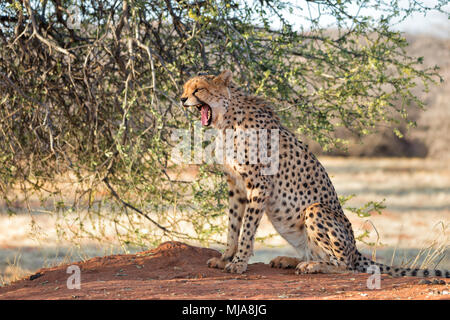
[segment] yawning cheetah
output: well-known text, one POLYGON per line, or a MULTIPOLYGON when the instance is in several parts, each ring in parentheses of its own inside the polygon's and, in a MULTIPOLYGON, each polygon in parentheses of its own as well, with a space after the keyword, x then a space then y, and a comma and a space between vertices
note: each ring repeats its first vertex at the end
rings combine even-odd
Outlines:
POLYGON ((351 224, 344 214, 333 186, 325 169, 309 150, 307 145, 297 140, 296 136, 283 126, 271 107, 262 99, 248 95, 231 82, 231 71, 224 71, 219 76, 205 75, 196 76, 185 83, 181 99, 184 107, 197 107, 201 113, 201 123, 205 126, 211 126, 223 132, 227 130, 256 130, 279 131, 278 149, 271 148, 270 153, 278 152, 278 171, 270 175, 262 172, 266 165, 251 158, 248 148, 251 143, 234 137, 234 144, 237 149, 244 144, 246 151, 244 161, 226 160, 223 166, 229 186, 229 221, 227 247, 221 258, 212 258, 207 262, 209 267, 222 268, 231 273, 242 273, 246 271, 249 258, 252 254, 255 233, 262 216, 265 212, 275 228, 298 252, 299 258, 277 257, 270 262, 271 267, 288 268, 296 268, 296 273, 338 273, 353 270, 365 272, 370 265, 378 265, 380 272, 396 276, 435 276, 450 277, 449 271, 409 269, 386 266, 372 261, 361 255, 357 249, 351 224))

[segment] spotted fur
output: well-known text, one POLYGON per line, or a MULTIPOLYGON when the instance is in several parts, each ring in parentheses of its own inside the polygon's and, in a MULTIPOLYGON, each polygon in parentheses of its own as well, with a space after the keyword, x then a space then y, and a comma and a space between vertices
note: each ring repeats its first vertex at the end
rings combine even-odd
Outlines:
MULTIPOLYGON (((296 268, 296 273, 339 273, 352 271, 367 272, 369 266, 378 265, 380 272, 396 276, 428 276, 449 277, 449 272, 445 270, 425 270, 391 267, 377 263, 363 256, 357 249, 351 224, 344 213, 332 183, 325 169, 304 143, 282 125, 270 105, 263 100, 245 93, 231 81, 231 71, 224 71, 219 76, 199 75, 189 80, 184 86, 184 91, 181 99, 186 107, 208 104, 212 111, 211 126, 219 130, 279 129, 279 169, 274 175, 262 174, 263 164, 252 162, 247 151, 244 163, 226 161, 223 167, 226 174, 229 188, 229 218, 227 248, 220 258, 212 258, 207 262, 209 267, 222 268, 231 273, 242 273, 246 271, 248 261, 253 252, 254 237, 263 214, 266 213, 275 228, 298 252, 299 258, 277 257, 270 262, 271 267, 288 268, 296 268)), ((234 144, 236 148, 241 146, 250 147, 246 142, 235 137, 234 144)))

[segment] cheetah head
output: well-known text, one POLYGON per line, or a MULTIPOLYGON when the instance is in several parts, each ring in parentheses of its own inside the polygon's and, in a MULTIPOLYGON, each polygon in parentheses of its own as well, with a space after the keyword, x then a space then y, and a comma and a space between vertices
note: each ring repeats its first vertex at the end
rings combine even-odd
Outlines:
POLYGON ((228 102, 230 95, 229 87, 231 80, 232 71, 226 70, 217 76, 207 75, 199 75, 188 80, 184 85, 184 91, 181 97, 182 102, 184 107, 195 107, 201 112, 201 122, 203 126, 211 126, 216 127, 222 121, 223 117, 227 110, 228 102))

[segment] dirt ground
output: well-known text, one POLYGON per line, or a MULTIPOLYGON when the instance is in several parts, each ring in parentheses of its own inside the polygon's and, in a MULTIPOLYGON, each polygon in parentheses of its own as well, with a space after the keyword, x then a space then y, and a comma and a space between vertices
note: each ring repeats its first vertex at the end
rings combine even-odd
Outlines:
POLYGON ((404 278, 392 278, 383 275, 381 279, 381 288, 373 290, 367 288, 368 274, 320 275, 295 275, 294 270, 283 270, 270 268, 267 264, 260 263, 250 264, 247 273, 241 275, 229 274, 217 269, 211 269, 206 266, 206 261, 211 257, 221 255, 215 250, 191 246, 178 242, 165 242, 155 249, 131 255, 115 255, 95 258, 75 264, 80 267, 81 289, 67 289, 67 281, 71 274, 67 272, 68 264, 52 268, 42 269, 33 275, 0 288, 0 299, 182 299, 406 299, 449 299, 449 284, 419 284, 420 279, 408 277, 404 278))

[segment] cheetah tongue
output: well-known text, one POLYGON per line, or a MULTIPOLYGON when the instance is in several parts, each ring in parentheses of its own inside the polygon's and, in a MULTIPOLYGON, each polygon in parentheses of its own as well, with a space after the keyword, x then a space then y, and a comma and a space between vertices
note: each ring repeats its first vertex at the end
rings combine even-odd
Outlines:
POLYGON ((201 122, 203 126, 207 126, 209 124, 210 116, 211 116, 210 111, 210 107, 206 105, 202 105, 201 110, 201 122))

